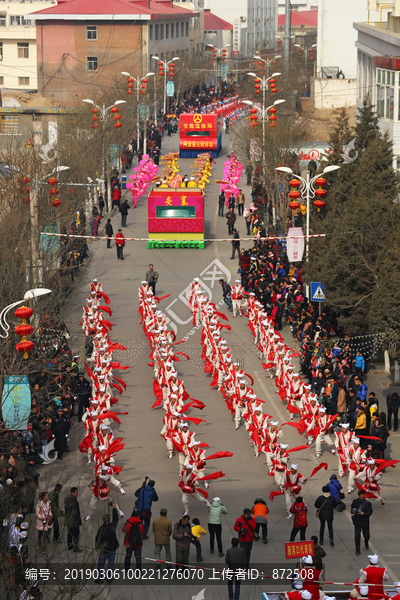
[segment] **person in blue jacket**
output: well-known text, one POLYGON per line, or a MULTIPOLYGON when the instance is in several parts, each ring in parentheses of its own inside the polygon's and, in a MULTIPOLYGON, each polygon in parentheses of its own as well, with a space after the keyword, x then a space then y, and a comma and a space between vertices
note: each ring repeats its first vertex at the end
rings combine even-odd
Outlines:
POLYGON ((362 373, 364 373, 365 367, 365 361, 363 356, 360 351, 357 351, 355 359, 353 360, 354 364, 354 372, 358 377, 362 377, 362 373))
POLYGON ((151 519, 151 515, 152 503, 158 501, 158 496, 154 488, 155 484, 155 481, 150 479, 146 485, 144 481, 144 483, 135 493, 136 498, 137 496, 136 506, 134 510, 138 511, 140 517, 142 521, 145 533, 144 539, 149 539, 147 534, 149 529, 151 519))
POLYGON ((340 513, 344 510, 345 510, 346 506, 342 500, 340 498, 340 491, 342 490, 342 486, 338 480, 336 474, 332 474, 330 477, 330 481, 328 485, 330 492, 331 495, 336 499, 337 503, 337 508, 340 513))

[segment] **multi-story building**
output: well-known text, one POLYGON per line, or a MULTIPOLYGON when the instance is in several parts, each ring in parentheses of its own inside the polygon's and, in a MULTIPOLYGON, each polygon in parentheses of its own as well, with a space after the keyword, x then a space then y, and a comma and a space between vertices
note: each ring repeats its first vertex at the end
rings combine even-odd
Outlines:
MULTIPOLYGON (((23 91, 36 91, 38 87, 37 74, 36 24, 34 19, 25 17, 27 10, 27 6, 19 0, 8 0, 0 3, 0 89, 5 89, 23 91)), ((55 5, 55 0, 30 0, 29 10, 35 11, 55 5)))
POLYGON ((253 56, 255 51, 262 51, 275 46, 275 38, 277 31, 278 0, 208 0, 207 7, 213 13, 224 20, 232 24, 240 23, 240 53, 242 56, 246 55, 253 56))
POLYGON ((356 46, 357 54, 357 107, 361 106, 365 96, 369 94, 378 114, 380 129, 384 132, 388 132, 393 141, 394 165, 400 179, 400 38, 400 0, 384 3, 377 0, 370 0, 370 10, 381 9, 382 19, 376 22, 367 21, 354 23, 354 28, 357 34, 356 46))
POLYGON ((143 76, 150 69, 155 70, 156 66, 152 56, 157 55, 162 61, 177 56, 186 60, 190 53, 190 19, 196 16, 190 10, 174 6, 172 1, 138 0, 109 0, 101 2, 97 0, 75 0, 71 2, 63 2, 25 16, 26 19, 35 19, 37 32, 38 90, 44 95, 51 95, 54 100, 64 103, 75 100, 83 95, 88 96, 98 90, 112 89, 121 71, 127 71, 134 76, 143 76))

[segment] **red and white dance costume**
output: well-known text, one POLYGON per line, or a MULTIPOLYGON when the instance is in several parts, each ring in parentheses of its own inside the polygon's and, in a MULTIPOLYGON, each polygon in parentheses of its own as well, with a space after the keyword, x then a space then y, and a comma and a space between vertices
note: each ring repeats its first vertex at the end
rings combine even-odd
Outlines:
POLYGON ((234 285, 231 289, 231 295, 233 310, 233 319, 237 316, 242 316, 241 309, 241 300, 243 299, 245 291, 241 285, 240 280, 236 280, 234 285))
POLYGON ((207 499, 208 493, 200 487, 200 483, 198 480, 198 474, 195 473, 192 466, 189 462, 181 473, 181 482, 179 483, 182 493, 182 501, 185 513, 189 513, 189 497, 194 498, 200 502, 205 502, 209 508, 210 504, 207 499))
POLYGON ((360 570, 360 576, 357 582, 359 586, 364 585, 368 586, 368 600, 378 600, 387 597, 384 590, 383 583, 389 580, 389 576, 386 571, 386 567, 379 567, 379 558, 377 554, 367 556, 370 562, 366 568, 360 570))
POLYGON ((360 446, 360 442, 359 438, 353 437, 352 441, 352 445, 348 446, 347 450, 345 452, 346 459, 346 463, 348 470, 348 489, 347 493, 350 494, 354 489, 354 484, 356 476, 363 471, 366 464, 366 455, 364 450, 360 446))
POLYGON ((285 470, 281 487, 285 494, 286 507, 288 514, 288 519, 292 519, 292 515, 290 512, 290 508, 296 498, 300 495, 301 489, 300 483, 306 483, 307 479, 301 475, 298 471, 298 464, 292 464, 290 468, 285 470))
POLYGON ((343 477, 344 473, 344 468, 346 468, 347 452, 352 442, 355 433, 349 430, 350 424, 342 424, 340 432, 335 432, 335 446, 337 451, 338 457, 338 476, 339 478, 343 477))
MULTIPOLYGON (((92 488, 92 496, 89 506, 89 512, 93 511, 99 500, 111 501, 109 484, 113 484, 121 494, 125 494, 120 482, 113 476, 121 471, 121 467, 115 466, 115 454, 124 447, 121 437, 114 441, 114 435, 109 426, 112 419, 120 424, 118 415, 127 413, 111 412, 111 406, 117 402, 117 398, 112 396, 112 388, 118 389, 120 395, 127 386, 124 382, 113 374, 113 370, 130 368, 122 366, 119 362, 113 362, 112 355, 115 350, 126 350, 120 344, 111 342, 108 335, 113 325, 102 317, 102 311, 112 317, 112 312, 109 307, 110 301, 95 278, 90 285, 91 289, 86 308, 84 306, 82 325, 85 335, 93 334, 92 370, 86 362, 86 370, 92 384, 92 395, 88 409, 81 418, 87 434, 79 446, 81 451, 88 453, 88 465, 94 460, 93 478, 88 485, 92 488), (106 305, 100 305, 103 300, 106 305)), ((117 505, 121 516, 124 515, 117 505)), ((90 519, 90 514, 85 519, 90 519)))
POLYGON ((381 495, 381 488, 378 483, 382 477, 382 473, 378 471, 378 467, 374 459, 367 459, 367 463, 363 470, 358 473, 355 478, 357 480, 365 478, 363 488, 367 493, 372 494, 368 497, 373 497, 381 502, 383 506, 385 503, 383 498, 381 495))

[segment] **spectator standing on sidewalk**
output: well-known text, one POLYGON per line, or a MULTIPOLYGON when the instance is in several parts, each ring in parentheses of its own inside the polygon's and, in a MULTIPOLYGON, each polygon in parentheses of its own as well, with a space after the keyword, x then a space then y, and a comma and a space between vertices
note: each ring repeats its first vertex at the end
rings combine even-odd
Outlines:
POLYGON ((141 552, 143 543, 144 529, 138 511, 133 511, 131 518, 126 522, 122 530, 125 535, 124 543, 126 550, 124 565, 125 570, 130 569, 132 554, 134 553, 136 561, 136 568, 141 570, 142 560, 142 556, 141 552))
POLYGON ((103 218, 103 212, 105 204, 104 199, 102 194, 101 193, 98 199, 98 204, 101 218, 102 216, 103 218))
POLYGON ((158 272, 154 270, 154 268, 153 264, 149 264, 149 268, 147 272, 146 271, 145 279, 151 288, 153 292, 153 296, 155 296, 156 292, 156 285, 158 281, 159 277, 159 273, 158 272))
POLYGON ((230 208, 226 214, 225 216, 226 216, 228 228, 228 235, 231 235, 233 232, 234 225, 236 220, 236 215, 233 209, 230 208))
POLYGON ((102 581, 103 577, 100 571, 104 568, 106 561, 112 569, 115 563, 116 554, 119 544, 116 534, 116 530, 118 525, 118 512, 115 503, 112 501, 112 522, 108 513, 102 516, 103 523, 98 530, 95 539, 95 550, 99 553, 98 560, 98 566, 99 576, 98 581, 102 581))
POLYGON ((218 203, 218 216, 224 216, 225 197, 225 194, 223 190, 219 196, 218 203))
POLYGON ((334 514, 334 509, 337 505, 336 499, 331 495, 329 486, 323 486, 322 490, 323 494, 317 498, 314 505, 317 509, 317 516, 320 521, 320 545, 323 545, 324 539, 325 523, 327 523, 328 531, 329 531, 330 545, 334 546, 333 524, 334 514))
POLYGON ((372 505, 365 497, 365 490, 358 490, 358 499, 353 500, 351 507, 351 511, 354 528, 355 540, 356 556, 360 556, 360 551, 361 531, 364 538, 365 548, 369 550, 370 528, 370 518, 373 512, 372 505))
POLYGON ((67 546, 69 550, 73 550, 75 552, 82 552, 82 550, 79 546, 79 536, 80 532, 79 529, 82 523, 80 512, 80 508, 78 500, 78 487, 71 487, 70 494, 65 500, 65 525, 68 529, 67 542, 67 546))
POLYGON ((365 368, 365 363, 364 358, 360 351, 358 349, 355 359, 353 360, 354 366, 354 372, 356 376, 361 377, 364 372, 365 368))
POLYGON ((394 393, 387 395, 386 399, 387 411, 387 425, 389 432, 392 428, 392 414, 393 416, 393 424, 395 433, 398 429, 398 413, 400 406, 400 398, 398 393, 394 391, 394 393))
POLYGON ((117 252, 117 259, 119 259, 124 260, 123 253, 123 249, 125 245, 125 238, 122 232, 122 229, 119 229, 118 232, 115 237, 115 241, 117 252))
POLYGON ((126 224, 128 213, 128 211, 130 208, 129 204, 126 198, 122 203, 119 210, 120 210, 121 216, 121 227, 125 227, 127 226, 126 224))
POLYGON ((242 216, 244 211, 245 197, 241 189, 240 188, 239 193, 236 198, 236 204, 238 208, 238 215, 241 216, 242 216))
POLYGON ((315 542, 314 543, 314 562, 315 568, 319 570, 323 570, 323 566, 322 561, 326 556, 326 553, 324 549, 318 544, 318 540, 317 536, 311 536, 311 541, 315 542))
POLYGON ((154 553, 156 559, 161 561, 161 553, 163 546, 165 550, 165 559, 167 562, 171 562, 170 538, 172 534, 172 522, 167 516, 167 509, 163 508, 160 511, 160 516, 154 519, 152 525, 154 536, 154 542, 155 546, 154 553))
POLYGON ((202 556, 202 549, 200 539, 200 535, 206 535, 206 530, 201 526, 198 518, 194 518, 192 522, 191 533, 192 533, 191 542, 196 548, 196 558, 197 562, 203 562, 204 560, 202 556))
POLYGON ((235 259, 235 254, 237 253, 238 260, 240 257, 240 246, 239 235, 236 229, 233 229, 233 238, 231 243, 232 245, 232 254, 231 259, 235 259))
POLYGON ((210 536, 210 553, 214 555, 214 538, 216 537, 219 554, 220 558, 223 556, 222 533, 222 515, 228 513, 227 509, 222 503, 220 497, 215 497, 212 502, 209 508, 208 529, 210 536))
MULTIPOLYGON (((231 538, 231 546, 228 550, 225 557, 225 561, 228 565, 229 569, 236 572, 240 569, 245 569, 245 552, 243 548, 239 546, 239 542, 237 538, 231 538)), ((241 581, 235 574, 234 579, 228 580, 228 594, 229 600, 239 600, 240 594, 240 585, 241 581), (235 583, 235 592, 233 595, 233 580, 235 583)))
POLYGON ((185 513, 182 518, 179 522, 175 523, 173 533, 173 537, 176 542, 176 563, 178 567, 183 564, 183 565, 187 565, 189 563, 191 530, 190 519, 189 515, 185 513))
POLYGON ((254 519, 251 515, 251 509, 245 508, 242 515, 237 519, 234 526, 234 530, 239 533, 239 544, 241 548, 243 548, 245 556, 245 566, 246 570, 249 567, 250 559, 254 537, 254 533, 256 529, 256 523, 254 519))
POLYGON ((61 483, 56 484, 54 489, 49 495, 49 499, 51 506, 52 517, 53 523, 53 542, 58 542, 59 538, 60 530, 59 523, 59 519, 62 515, 62 510, 59 505, 60 494, 63 487, 61 483))

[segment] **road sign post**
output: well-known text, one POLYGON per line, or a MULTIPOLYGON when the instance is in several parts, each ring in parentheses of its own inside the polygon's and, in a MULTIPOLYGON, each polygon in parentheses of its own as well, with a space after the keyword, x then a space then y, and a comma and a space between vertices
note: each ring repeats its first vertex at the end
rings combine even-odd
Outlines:
POLYGON ((324 289, 324 284, 321 282, 311 282, 311 301, 314 302, 319 302, 319 313, 321 316, 322 307, 321 309, 322 303, 326 301, 326 295, 324 289))

